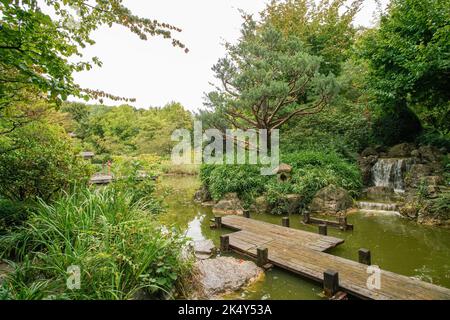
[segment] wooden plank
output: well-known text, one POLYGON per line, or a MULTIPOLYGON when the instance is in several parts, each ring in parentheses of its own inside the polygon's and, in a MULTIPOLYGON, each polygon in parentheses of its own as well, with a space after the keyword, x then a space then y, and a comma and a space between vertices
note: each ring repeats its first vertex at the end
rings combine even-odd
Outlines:
POLYGON ((381 284, 380 289, 368 289, 367 282, 369 275, 367 271, 368 266, 363 264, 306 247, 297 245, 292 242, 286 241, 285 237, 281 237, 272 234, 268 235, 263 232, 256 233, 246 230, 230 234, 230 248, 252 257, 257 257, 257 249, 263 247, 268 249, 268 262, 274 265, 296 273, 305 277, 323 283, 323 273, 329 269, 339 272, 339 289, 364 299, 435 299, 450 300, 450 290, 425 282, 387 271, 381 269, 381 284))
POLYGON ((264 235, 280 239, 297 246, 304 246, 313 250, 324 251, 343 243, 345 240, 334 237, 321 235, 296 229, 284 227, 265 222, 234 215, 222 216, 222 225, 233 230, 239 230, 251 232, 254 235, 264 235))

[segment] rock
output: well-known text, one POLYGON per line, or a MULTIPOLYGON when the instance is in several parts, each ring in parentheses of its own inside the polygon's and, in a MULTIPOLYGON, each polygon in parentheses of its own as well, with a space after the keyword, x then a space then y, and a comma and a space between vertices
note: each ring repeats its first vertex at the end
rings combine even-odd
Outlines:
POLYGON ((242 215, 244 210, 241 202, 236 193, 229 193, 224 196, 224 198, 214 205, 213 210, 214 213, 219 213, 229 215, 242 215))
POLYGON ((377 156, 372 155, 370 156, 364 157, 360 157, 358 161, 358 164, 362 175, 363 183, 367 186, 371 184, 372 178, 372 169, 373 165, 377 162, 378 158, 377 156))
POLYGON ((425 177, 431 174, 432 170, 430 166, 423 164, 413 164, 410 169, 405 178, 405 182, 407 187, 417 187, 420 185, 420 181, 425 177))
POLYGON ((376 149, 372 147, 368 147, 366 148, 361 152, 361 156, 363 157, 374 156, 378 156, 378 153, 376 149))
POLYGON ((301 195, 297 194, 288 194, 283 196, 278 199, 275 205, 272 209, 272 213, 277 214, 296 214, 300 213, 301 202, 303 198, 301 195))
POLYGON ((255 282, 260 279, 264 274, 263 270, 257 266, 254 262, 241 260, 231 257, 218 257, 218 258, 196 261, 195 266, 198 272, 198 281, 201 288, 197 294, 202 299, 216 299, 223 295, 236 291, 255 282))
POLYGON ((368 188, 364 190, 363 195, 363 197, 370 200, 374 200, 391 199, 394 195, 394 189, 391 187, 378 186, 374 186, 368 188))
POLYGON ((430 146, 420 146, 418 150, 419 151, 422 162, 435 162, 440 161, 442 157, 442 153, 436 147, 430 146))
POLYGON ((312 201, 310 206, 311 212, 316 213, 325 213, 336 214, 349 208, 353 206, 353 200, 349 194, 345 189, 331 185, 323 188, 317 192, 312 201))
POLYGON ((388 157, 397 158, 409 157, 411 156, 411 152, 414 150, 414 146, 412 144, 406 143, 402 143, 391 147, 388 151, 388 157))
POLYGON ((411 152, 411 156, 417 159, 420 158, 420 151, 416 149, 412 151, 411 152))
POLYGON ((202 186, 199 190, 198 189, 194 195, 194 201, 197 202, 201 203, 210 201, 212 200, 211 195, 208 189, 204 186, 202 186))
POLYGON ((263 196, 261 196, 256 198, 254 203, 252 207, 253 211, 254 211, 258 213, 269 213, 271 210, 271 206, 267 199, 267 197, 263 196))
POLYGON ((399 211, 401 215, 411 219, 415 219, 418 217, 419 209, 418 204, 414 202, 410 202, 404 205, 399 208, 399 211))
POLYGON ((216 248, 212 240, 198 240, 200 241, 196 241, 193 243, 193 247, 196 258, 200 260, 209 258, 215 253, 216 249, 216 248))

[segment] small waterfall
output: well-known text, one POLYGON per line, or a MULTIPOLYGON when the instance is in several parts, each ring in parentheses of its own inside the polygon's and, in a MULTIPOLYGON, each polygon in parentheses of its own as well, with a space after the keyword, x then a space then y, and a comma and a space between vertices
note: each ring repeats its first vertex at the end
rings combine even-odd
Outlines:
POLYGON ((362 211, 373 212, 382 213, 395 215, 399 215, 401 214, 397 211, 398 207, 396 203, 387 203, 377 202, 359 201, 358 204, 358 209, 359 207, 362 211))
POLYGON ((393 188, 395 192, 403 193, 405 191, 405 187, 404 180, 405 174, 410 168, 413 163, 413 160, 409 158, 402 158, 398 159, 394 158, 380 158, 375 164, 372 168, 372 180, 375 186, 388 187, 393 188))

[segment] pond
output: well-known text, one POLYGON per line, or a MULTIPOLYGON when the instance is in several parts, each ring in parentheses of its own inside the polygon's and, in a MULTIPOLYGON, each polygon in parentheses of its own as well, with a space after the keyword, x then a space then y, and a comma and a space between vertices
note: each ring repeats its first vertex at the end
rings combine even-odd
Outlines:
MULTIPOLYGON (((372 264, 377 265, 386 270, 413 277, 442 286, 450 288, 450 230, 441 228, 420 225, 397 216, 369 215, 362 213, 355 213, 348 216, 348 222, 354 224, 355 230, 346 232, 330 228, 327 234, 340 238, 345 239, 345 243, 329 251, 332 254, 353 260, 357 260, 357 252, 359 248, 367 248, 371 250, 372 256, 372 264)), ((160 192, 164 194, 165 201, 167 205, 166 212, 159 217, 164 225, 180 228, 186 235, 194 240, 212 239, 218 247, 220 234, 232 232, 228 230, 210 230, 210 221, 213 217, 212 209, 195 204, 192 199, 195 191, 199 188, 200 184, 196 176, 161 176, 160 192)), ((318 285, 286 271, 274 268, 266 272, 265 280, 230 298, 249 299, 324 299, 321 295, 322 288, 318 285)), ((317 226, 306 225, 302 224, 300 215, 293 215, 290 219, 291 227, 317 233, 317 226)), ((252 218, 277 224, 281 224, 281 216, 258 214, 253 214, 252 218)))

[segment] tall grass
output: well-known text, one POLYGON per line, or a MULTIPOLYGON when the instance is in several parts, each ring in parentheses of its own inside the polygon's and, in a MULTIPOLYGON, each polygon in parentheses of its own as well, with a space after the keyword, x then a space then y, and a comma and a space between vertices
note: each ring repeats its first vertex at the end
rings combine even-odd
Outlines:
POLYGON ((8 299, 131 299, 137 294, 152 298, 169 297, 180 280, 180 275, 188 273, 191 263, 182 259, 182 249, 185 242, 184 238, 173 231, 164 230, 155 223, 144 202, 134 201, 131 194, 110 188, 100 190, 83 189, 71 194, 65 195, 51 205, 41 202, 36 212, 32 214, 25 225, 0 239, 0 257, 14 259, 15 272, 9 275, 0 292, 0 297, 8 299), (71 290, 66 287, 68 276, 67 270, 69 266, 79 266, 81 273, 81 286, 79 290, 71 290))

